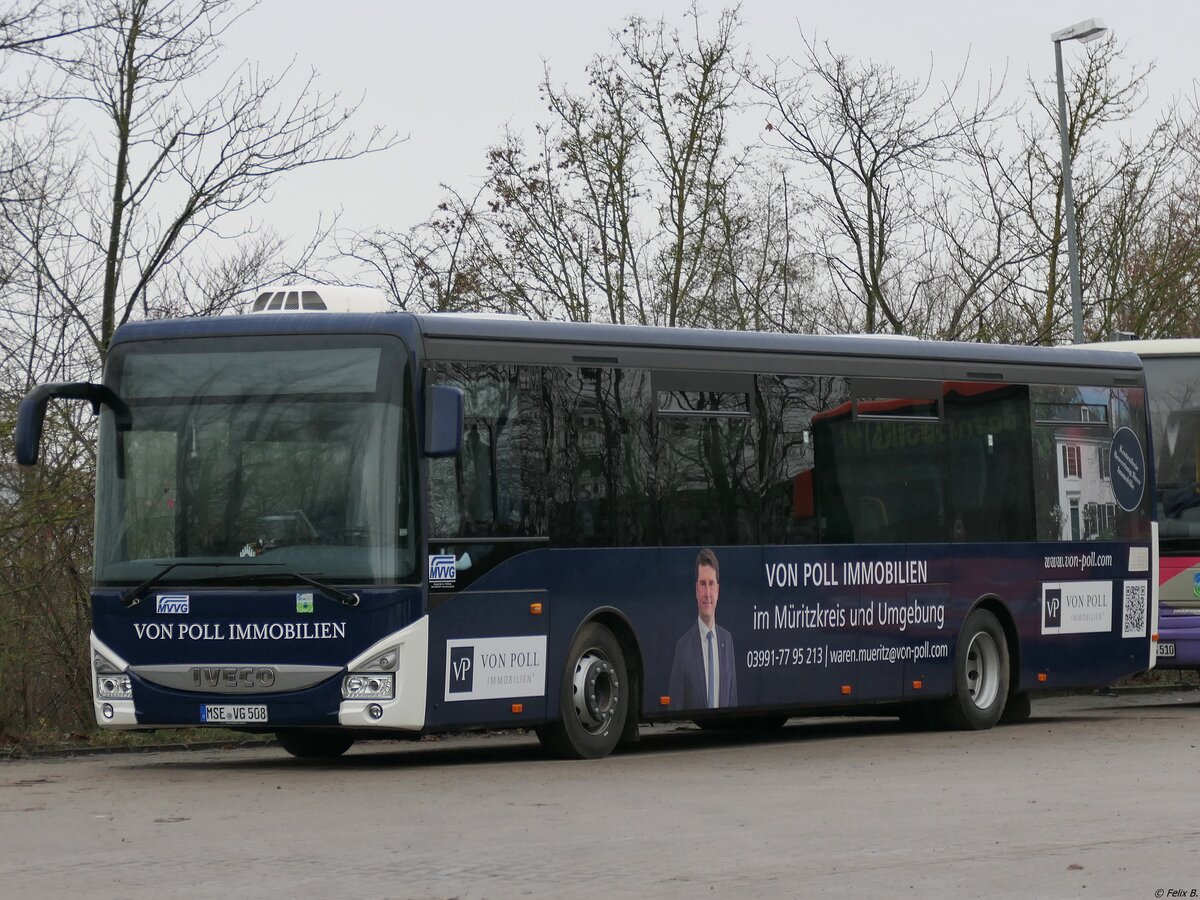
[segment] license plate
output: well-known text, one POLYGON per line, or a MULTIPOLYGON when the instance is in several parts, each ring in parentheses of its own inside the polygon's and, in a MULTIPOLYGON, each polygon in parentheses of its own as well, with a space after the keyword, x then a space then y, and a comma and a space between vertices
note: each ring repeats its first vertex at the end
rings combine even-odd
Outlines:
POLYGON ((261 724, 267 722, 267 705, 200 705, 200 718, 202 723, 209 724, 261 724))
POLYGON ((1157 656, 1160 658, 1174 658, 1176 655, 1176 646, 1174 641, 1159 641, 1157 645, 1157 656))

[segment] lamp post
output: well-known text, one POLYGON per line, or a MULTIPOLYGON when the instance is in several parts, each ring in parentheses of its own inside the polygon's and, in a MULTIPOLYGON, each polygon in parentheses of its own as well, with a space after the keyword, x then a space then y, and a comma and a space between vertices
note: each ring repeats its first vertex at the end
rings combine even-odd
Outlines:
POLYGON ((1106 32, 1107 28, 1101 19, 1091 18, 1053 33, 1051 37, 1054 44, 1056 68, 1066 223, 1068 244, 1069 279, 1072 302, 1073 340, 1077 345, 1083 342, 1082 302, 1070 160, 1070 154, 1061 45, 1063 41, 1074 40, 1086 42, 1096 39, 1106 32))

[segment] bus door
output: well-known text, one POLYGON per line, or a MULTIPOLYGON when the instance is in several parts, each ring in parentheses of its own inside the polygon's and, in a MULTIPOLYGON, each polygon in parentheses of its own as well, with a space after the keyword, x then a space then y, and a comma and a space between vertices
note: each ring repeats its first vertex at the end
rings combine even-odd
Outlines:
POLYGON ((850 697, 864 701, 894 699, 905 695, 905 684, 910 682, 906 661, 916 653, 913 627, 918 607, 923 618, 945 605, 946 586, 929 583, 937 575, 930 550, 949 539, 951 531, 946 479, 945 388, 941 381, 851 377, 846 402, 813 415, 815 476, 823 542, 845 546, 841 575, 847 589, 859 591, 849 622, 857 645, 850 697))
POLYGON ((428 721, 432 727, 463 724, 521 726, 521 720, 544 716, 549 678, 546 661, 551 602, 540 561, 549 542, 546 527, 540 370, 532 367, 485 363, 447 363, 432 367, 426 374, 427 382, 460 388, 464 398, 464 427, 461 453, 454 458, 428 460, 428 606, 430 623, 428 721))

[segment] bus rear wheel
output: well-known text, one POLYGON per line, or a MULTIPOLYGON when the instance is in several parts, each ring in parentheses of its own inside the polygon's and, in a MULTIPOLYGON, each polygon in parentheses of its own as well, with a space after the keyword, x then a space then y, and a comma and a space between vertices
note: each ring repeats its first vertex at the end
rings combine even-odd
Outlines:
POLYGON ((975 609, 967 618, 959 635, 954 671, 955 694, 943 705, 941 719, 946 726, 961 730, 982 730, 991 728, 999 721, 1004 709, 1009 687, 1009 656, 1005 634, 996 616, 986 609, 975 609))
POLYGON ((320 732, 296 730, 281 730, 276 733, 276 738, 285 751, 298 758, 336 758, 344 754, 354 743, 354 737, 344 733, 334 732, 320 732))
POLYGON ((543 746, 553 755, 564 758, 593 759, 605 757, 615 748, 625 729, 630 700, 628 689, 629 681, 625 660, 619 643, 610 630, 593 621, 581 629, 571 646, 559 689, 558 720, 537 728, 536 733, 543 746))

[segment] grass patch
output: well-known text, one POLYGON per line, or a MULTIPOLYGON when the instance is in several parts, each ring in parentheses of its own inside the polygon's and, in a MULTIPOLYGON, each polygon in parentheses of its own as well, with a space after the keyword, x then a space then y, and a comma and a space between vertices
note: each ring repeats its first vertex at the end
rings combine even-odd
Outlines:
POLYGON ((1200 687, 1200 673, 1194 670, 1172 670, 1156 668, 1148 672, 1141 673, 1122 680, 1114 684, 1113 688, 1137 688, 1190 689, 1200 687))
POLYGON ((136 752, 172 748, 184 749, 196 746, 227 746, 231 747, 261 745, 273 740, 273 735, 244 733, 226 729, 165 729, 149 731, 110 731, 104 730, 63 732, 46 727, 40 727, 19 736, 0 734, 0 758, 25 758, 35 756, 112 751, 136 752))

